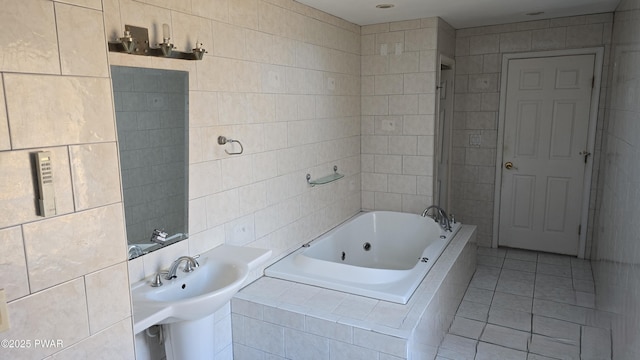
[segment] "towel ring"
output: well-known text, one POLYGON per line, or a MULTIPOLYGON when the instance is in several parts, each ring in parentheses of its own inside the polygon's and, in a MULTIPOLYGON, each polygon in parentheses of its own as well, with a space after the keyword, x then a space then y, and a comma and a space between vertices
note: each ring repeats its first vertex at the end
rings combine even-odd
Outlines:
POLYGON ((229 155, 239 155, 243 153, 243 146, 240 142, 240 141, 228 138, 224 136, 219 136, 218 139, 218 144, 220 145, 224 145, 228 143, 238 143, 240 147, 240 151, 238 152, 230 152, 225 149, 225 153, 229 155))

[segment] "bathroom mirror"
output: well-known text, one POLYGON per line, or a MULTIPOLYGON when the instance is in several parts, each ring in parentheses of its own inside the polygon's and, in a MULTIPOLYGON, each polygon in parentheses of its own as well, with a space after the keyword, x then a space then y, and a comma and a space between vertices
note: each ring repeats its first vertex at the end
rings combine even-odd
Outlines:
POLYGON ((113 66, 111 67, 121 172, 129 257, 131 259, 188 238, 188 208, 188 72, 179 71, 113 66))

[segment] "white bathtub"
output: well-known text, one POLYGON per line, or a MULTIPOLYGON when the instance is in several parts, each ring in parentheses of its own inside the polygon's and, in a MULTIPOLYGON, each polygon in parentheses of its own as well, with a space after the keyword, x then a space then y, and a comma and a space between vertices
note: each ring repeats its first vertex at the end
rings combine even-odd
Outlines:
POLYGON ((432 219, 413 214, 382 211, 373 211, 359 214, 282 259, 265 270, 265 276, 283 279, 398 303, 405 304, 461 226, 455 223, 451 232, 445 232, 432 219))

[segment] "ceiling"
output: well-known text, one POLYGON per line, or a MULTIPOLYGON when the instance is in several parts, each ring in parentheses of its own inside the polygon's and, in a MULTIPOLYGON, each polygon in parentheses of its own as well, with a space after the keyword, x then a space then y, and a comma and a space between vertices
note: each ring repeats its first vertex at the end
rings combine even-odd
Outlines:
POLYGON ((614 11, 620 0, 296 0, 302 3, 359 25, 366 25, 438 16, 442 18, 456 29, 488 25, 589 14, 614 11), (386 9, 379 9, 375 7, 379 4, 393 4, 394 8, 386 9), (526 13, 545 12, 541 15, 529 16, 526 13))

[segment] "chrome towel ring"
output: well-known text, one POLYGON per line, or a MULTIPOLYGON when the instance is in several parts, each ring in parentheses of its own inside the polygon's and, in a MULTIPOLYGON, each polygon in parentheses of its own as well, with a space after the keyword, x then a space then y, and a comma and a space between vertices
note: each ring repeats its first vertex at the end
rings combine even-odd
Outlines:
POLYGON ((224 145, 228 143, 235 143, 239 144, 240 148, 240 152, 230 152, 225 149, 225 153, 229 155, 239 155, 243 153, 243 146, 240 142, 240 141, 228 138, 224 136, 219 136, 218 139, 218 144, 220 145, 224 145))

